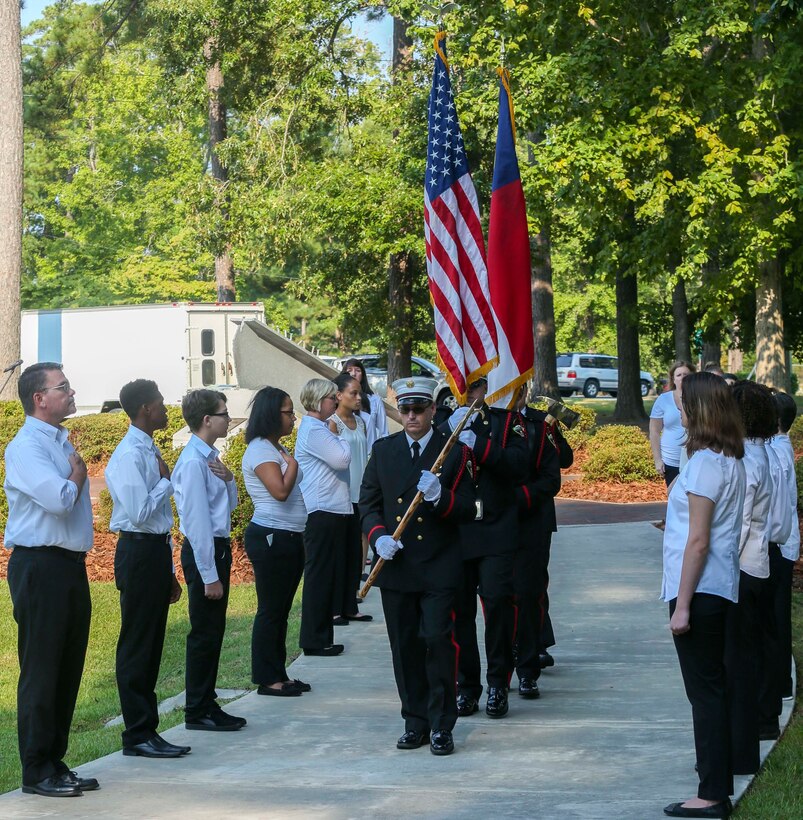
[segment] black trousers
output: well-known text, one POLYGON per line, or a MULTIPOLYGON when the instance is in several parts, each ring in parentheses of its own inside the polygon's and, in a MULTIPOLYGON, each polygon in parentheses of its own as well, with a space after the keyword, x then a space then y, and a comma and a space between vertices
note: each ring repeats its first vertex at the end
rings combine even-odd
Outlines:
POLYGON ((246 552, 253 566, 257 598, 257 609, 253 624, 251 648, 252 678, 253 683, 270 685, 288 679, 286 671, 286 646, 288 618, 304 567, 304 549, 303 534, 279 529, 266 528, 251 522, 246 529, 244 540, 246 552))
POLYGON ((69 732, 84 666, 91 618, 91 602, 84 561, 86 555, 54 547, 25 548, 18 547, 13 550, 8 563, 7 576, 15 620, 18 626, 18 653, 20 672, 17 693, 17 726, 23 785, 31 786, 50 776, 68 771, 63 759, 67 751, 69 732))
POLYGON ((333 595, 332 616, 358 614, 358 608, 356 602, 356 594, 362 572, 362 548, 360 519, 356 503, 353 514, 347 517, 345 534, 335 566, 335 587, 333 595))
MULTIPOLYGON (((736 607, 725 599, 714 595, 698 593, 692 597, 690 612, 690 630, 682 635, 673 636, 687 697, 691 705, 699 781, 698 798, 717 801, 725 800, 734 791, 730 757, 730 727, 725 667, 724 662, 726 623, 729 611, 736 607)), ((669 603, 670 619, 675 610, 676 598, 669 603)))
POLYGON ((556 641, 549 610, 550 604, 548 592, 549 578, 548 568, 550 559, 552 532, 546 532, 538 543, 538 554, 540 572, 541 576, 539 590, 543 590, 539 595, 539 609, 541 621, 540 638, 541 652, 555 645, 556 641))
POLYGON ((665 465, 665 474, 664 472, 666 486, 669 487, 673 480, 678 477, 680 471, 679 467, 669 465, 665 465))
POLYGON ((215 601, 205 598, 205 584, 199 572, 190 542, 185 538, 182 546, 181 561, 187 588, 190 629, 186 641, 186 662, 185 677, 186 699, 185 712, 187 720, 198 719, 219 708, 215 688, 226 625, 226 614, 229 594, 232 559, 230 540, 226 538, 215 538, 214 547, 215 564, 219 580, 223 587, 223 597, 215 601))
POLYGON ((729 609, 727 626, 725 659, 731 729, 732 771, 736 775, 755 774, 760 766, 759 718, 759 677, 761 645, 760 634, 760 620, 762 613, 762 599, 766 594, 769 581, 740 572, 739 601, 729 609))
POLYGON ((784 683, 781 637, 778 608, 779 586, 783 581, 783 559, 778 544, 769 543, 770 575, 760 601, 759 633, 760 643, 759 668, 759 720, 761 732, 779 730, 778 719, 781 713, 784 683))
POLYGON ((793 571, 795 562, 784 558, 779 549, 777 552, 770 551, 771 578, 773 579, 773 585, 775 620, 778 633, 778 654, 777 658, 778 668, 777 675, 782 698, 793 696, 792 661, 792 639, 791 620, 793 571))
POLYGON ((332 645, 334 636, 332 619, 337 561, 342 554, 342 546, 345 541, 349 515, 317 511, 309 514, 304 534, 305 563, 304 568, 304 583, 302 599, 302 615, 300 631, 300 645, 302 649, 320 649, 332 645))
POLYGON ((477 597, 479 593, 485 620, 485 643, 487 662, 486 682, 489 687, 508 688, 513 669, 513 643, 516 615, 513 597, 513 573, 514 553, 501 555, 484 556, 463 561, 461 585, 458 591, 455 622, 455 638, 459 646, 458 687, 461 694, 478 699, 482 693, 480 656, 478 647, 476 629, 477 597))
POLYGON ((159 722, 157 698, 155 691, 162 654, 173 576, 169 534, 151 535, 136 533, 120 533, 114 560, 116 586, 120 592, 121 626, 116 655, 116 676, 125 728, 122 734, 123 746, 129 746, 144 742, 155 735, 159 722))
POLYGON ((381 588, 382 602, 391 647, 395 679, 401 703, 401 713, 405 723, 405 730, 421 732, 452 730, 457 720, 455 676, 456 671, 457 649, 453 639, 453 591, 404 592, 381 588))
POLYGON ((551 535, 522 525, 520 529, 520 544, 514 559, 514 586, 516 609, 515 653, 517 674, 519 678, 539 679, 541 672, 539 656, 547 647, 543 642, 544 632, 551 634, 551 625, 548 621, 547 599, 548 566, 551 535))

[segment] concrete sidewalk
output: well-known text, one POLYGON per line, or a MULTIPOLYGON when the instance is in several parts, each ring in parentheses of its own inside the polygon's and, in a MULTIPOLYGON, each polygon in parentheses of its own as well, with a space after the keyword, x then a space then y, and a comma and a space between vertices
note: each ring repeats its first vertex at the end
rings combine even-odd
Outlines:
MULTIPOLYGON (((542 699, 524 702, 513 693, 509 717, 492 722, 481 713, 459 720, 455 731, 456 753, 439 759, 427 750, 396 751, 395 740, 403 732, 378 591, 371 592, 364 610, 375 615, 374 623, 337 628, 336 639, 346 644, 346 653, 336 658, 299 658, 291 673, 313 684, 313 692, 287 700, 248 694, 230 710, 249 719, 247 728, 237 733, 202 733, 176 728, 164 734, 170 741, 191 744, 194 752, 183 759, 158 761, 123 757, 120 752, 81 767, 81 774, 99 777, 103 789, 76 799, 59 800, 12 793, 0 798, 0 817, 10 818, 333 818, 480 818, 495 817, 648 819, 663 817, 662 806, 696 793, 691 717, 667 625, 668 613, 659 599, 662 534, 648 523, 563 527, 553 544, 551 596, 557 637, 556 666, 541 675, 542 699)), ((739 778, 739 792, 749 779, 739 778)))

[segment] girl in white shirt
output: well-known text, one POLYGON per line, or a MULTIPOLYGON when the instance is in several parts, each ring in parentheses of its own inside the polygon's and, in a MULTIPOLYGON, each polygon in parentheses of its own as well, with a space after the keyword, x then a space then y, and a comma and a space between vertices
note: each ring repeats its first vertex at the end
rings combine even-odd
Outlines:
POLYGON ((738 598, 739 565, 738 554, 741 515, 745 491, 743 431, 738 409, 729 389, 722 379, 708 372, 685 376, 682 395, 681 416, 686 429, 689 463, 672 488, 669 497, 663 549, 664 561, 662 600, 669 602, 670 624, 687 695, 692 709, 699 781, 697 797, 665 807, 664 813, 676 817, 728 817, 732 808, 729 795, 733 793, 733 776, 730 763, 729 723, 724 657, 726 622, 729 609, 738 598))
POLYGON ((696 371, 694 365, 685 361, 675 361, 669 369, 668 390, 657 398, 650 413, 649 437, 656 470, 660 476, 664 476, 667 488, 678 474, 680 469, 681 450, 685 440, 685 430, 682 425, 680 416, 682 385, 683 378, 696 371))
POLYGON ((359 408, 359 414, 365 423, 368 449, 369 453, 375 440, 388 436, 387 417, 384 404, 381 398, 374 393, 371 387, 363 363, 358 359, 352 358, 343 363, 343 371, 359 382, 361 393, 361 404, 359 408))

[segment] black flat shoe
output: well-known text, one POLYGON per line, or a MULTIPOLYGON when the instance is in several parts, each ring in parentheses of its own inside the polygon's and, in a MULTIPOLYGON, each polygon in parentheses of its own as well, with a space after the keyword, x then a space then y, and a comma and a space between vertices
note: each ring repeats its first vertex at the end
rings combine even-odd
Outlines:
POLYGON ((447 730, 441 730, 433 733, 430 742, 430 750, 433 755, 442 756, 453 754, 454 749, 454 744, 451 731, 447 730))
POLYGON ((62 781, 70 785, 78 787, 82 791, 91 791, 98 790, 100 787, 98 780, 94 778, 84 778, 79 776, 77 772, 73 771, 68 771, 61 775, 62 781))
POLYGON ((663 809, 664 813, 668 816, 686 818, 728 818, 734 808, 729 798, 725 800, 707 807, 694 808, 688 807, 684 807, 682 802, 673 803, 663 809))
POLYGON ((486 714, 490 717, 495 719, 504 717, 508 713, 509 707, 508 698, 506 689, 499 687, 489 687, 486 708, 486 714))
POLYGON ((475 713, 479 710, 479 703, 477 699, 462 694, 457 697, 457 710, 458 716, 463 717, 469 716, 475 713))
POLYGON ((259 695, 285 697, 298 697, 302 694, 302 690, 292 682, 286 681, 279 689, 269 685, 260 685, 257 691, 259 695))
POLYGON ((542 670, 543 669, 554 666, 556 662, 549 652, 545 651, 539 654, 539 662, 542 670))
POLYGON ((518 692, 521 697, 527 699, 535 699, 540 697, 540 693, 537 681, 531 678, 524 677, 519 680, 518 692))
POLYGON ((183 754, 178 747, 172 747, 172 744, 168 744, 168 747, 163 747, 156 744, 154 737, 141 743, 128 746, 124 746, 122 752, 124 756, 140 756, 150 758, 180 758, 183 754))
POLYGON ((349 624, 349 620, 345 617, 341 615, 333 618, 332 622, 334 626, 343 626, 349 624))
POLYGON ((373 621, 373 616, 369 614, 359 614, 347 615, 343 616, 349 621, 358 622, 369 622, 373 621))
POLYGON ((176 745, 169 742, 159 735, 158 734, 154 734, 152 741, 158 748, 172 750, 178 750, 181 755, 185 755, 191 753, 191 746, 176 745))
POLYGON ((204 717, 191 719, 185 721, 185 729, 190 730, 215 731, 237 731, 243 728, 246 724, 245 719, 236 717, 221 711, 215 711, 204 717))
POLYGON ((429 732, 418 732, 410 730, 404 733, 398 740, 396 746, 397 749, 415 749, 427 744, 429 740, 429 732))
POLYGON ((54 797, 78 797, 82 796, 83 792, 77 785, 65 781, 64 775, 54 775, 30 786, 22 785, 22 792, 28 794, 36 794, 41 796, 54 797))
POLYGON ((303 693, 312 691, 311 685, 298 679, 294 679, 286 682, 293 685, 297 688, 297 689, 303 693))
POLYGON ((305 656, 336 656, 340 654, 344 651, 344 645, 340 644, 334 644, 330 646, 318 649, 304 649, 303 651, 305 656))

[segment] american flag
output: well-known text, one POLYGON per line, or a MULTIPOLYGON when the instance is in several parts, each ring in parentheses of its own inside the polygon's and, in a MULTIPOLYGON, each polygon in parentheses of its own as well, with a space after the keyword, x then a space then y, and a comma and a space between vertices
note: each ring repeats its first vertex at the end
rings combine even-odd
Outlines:
POLYGON ((459 402, 464 404, 468 385, 481 375, 485 375, 498 362, 496 325, 488 294, 489 290, 484 240, 479 217, 478 201, 468 167, 466 154, 458 122, 445 49, 445 32, 439 32, 435 38, 435 63, 429 104, 428 149, 425 183, 425 234, 428 277, 434 312, 438 359, 459 402))

